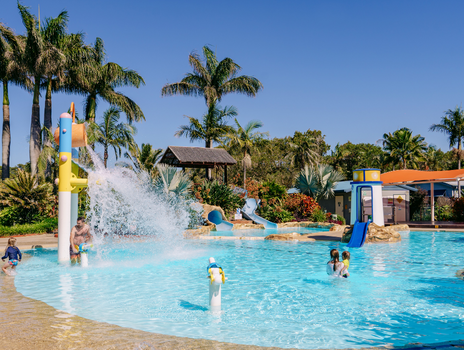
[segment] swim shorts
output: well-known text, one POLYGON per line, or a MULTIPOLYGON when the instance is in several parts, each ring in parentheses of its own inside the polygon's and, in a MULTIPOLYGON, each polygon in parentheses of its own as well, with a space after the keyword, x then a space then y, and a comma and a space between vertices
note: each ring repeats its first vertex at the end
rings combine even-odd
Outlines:
POLYGON ((80 256, 80 252, 77 253, 73 251, 73 249, 71 245, 70 246, 70 253, 71 257, 76 256, 80 256))
POLYGON ((9 264, 13 266, 17 266, 18 264, 18 260, 9 260, 9 264))

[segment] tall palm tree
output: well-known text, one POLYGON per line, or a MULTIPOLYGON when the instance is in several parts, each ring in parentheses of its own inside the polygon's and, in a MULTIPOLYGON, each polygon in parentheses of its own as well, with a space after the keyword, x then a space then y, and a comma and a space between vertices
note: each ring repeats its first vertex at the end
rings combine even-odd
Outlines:
POLYGON ((63 11, 55 18, 46 20, 42 27, 36 17, 29 12, 28 8, 18 3, 18 7, 24 25, 26 29, 26 42, 24 60, 28 73, 33 78, 33 101, 31 118, 30 139, 30 150, 31 172, 34 176, 37 172, 37 163, 41 148, 41 136, 40 107, 39 103, 40 91, 41 86, 44 82, 45 77, 52 76, 57 72, 57 67, 65 64, 66 56, 46 38, 58 37, 65 34, 68 17, 67 12, 63 11))
POLYGON ((2 143, 2 181, 10 177, 10 146, 11 142, 10 121, 9 95, 8 90, 9 82, 25 88, 30 88, 31 83, 28 77, 23 62, 25 41, 20 37, 15 35, 13 31, 9 28, 0 23, 0 77, 3 87, 3 120, 2 143))
POLYGON ((136 128, 132 125, 124 123, 118 123, 120 118, 120 110, 115 107, 111 107, 104 113, 103 122, 99 124, 91 122, 90 124, 89 143, 96 143, 102 145, 104 149, 104 166, 107 167, 108 154, 108 150, 111 146, 115 153, 116 159, 122 155, 122 147, 131 147, 134 143, 133 137, 136 132, 136 128))
POLYGON ((420 134, 413 136, 411 130, 407 128, 403 128, 398 130, 393 133, 385 133, 382 140, 384 149, 387 153, 387 162, 392 162, 401 163, 403 169, 407 169, 408 164, 413 168, 418 168, 418 162, 425 161, 424 153, 427 149, 427 144, 424 138, 420 134))
POLYGON ((197 96, 204 96, 208 108, 217 102, 220 102, 223 95, 230 93, 241 93, 250 96, 255 97, 257 93, 263 86, 259 80, 250 76, 237 76, 237 74, 242 68, 230 58, 226 58, 218 62, 216 55, 208 46, 203 46, 203 62, 197 53, 192 52, 189 56, 189 61, 194 73, 187 73, 185 77, 179 82, 165 85, 162 89, 162 96, 182 95, 197 96))
POLYGON ((461 169, 461 161, 464 157, 462 150, 462 141, 464 137, 464 110, 457 106, 454 110, 449 109, 442 118, 440 124, 433 124, 430 128, 431 131, 437 131, 442 132, 448 135, 449 145, 451 149, 456 143, 458 147, 456 154, 458 158, 458 169, 461 169))
POLYGON ((226 136, 227 140, 227 144, 230 149, 236 149, 243 153, 244 157, 242 160, 243 169, 244 173, 244 187, 246 190, 246 169, 252 166, 250 154, 255 142, 261 139, 265 136, 269 136, 268 132, 253 132, 253 131, 262 127, 263 123, 260 121, 250 121, 244 128, 240 124, 235 117, 236 128, 231 128, 231 130, 226 136))
POLYGON ((86 120, 93 122, 95 121, 97 105, 100 99, 109 103, 111 106, 116 107, 126 114, 128 122, 145 120, 145 117, 140 107, 131 99, 122 93, 115 90, 117 88, 130 86, 138 88, 142 85, 145 85, 145 81, 136 71, 124 68, 117 64, 112 62, 106 62, 106 54, 104 48, 103 39, 97 38, 90 54, 85 64, 77 65, 69 71, 72 83, 64 88, 69 92, 77 92, 86 96, 85 103, 85 112, 86 120))
POLYGON ((299 168, 301 168, 307 165, 312 165, 317 163, 320 159, 320 155, 318 151, 317 146, 316 140, 309 140, 305 138, 301 142, 297 143, 289 142, 290 147, 286 154, 286 157, 289 157, 291 161, 291 164, 299 168))
POLYGON ((164 151, 163 149, 154 149, 151 144, 142 144, 140 148, 137 144, 133 144, 133 145, 129 147, 129 152, 125 152, 124 157, 129 161, 122 161, 117 164, 124 167, 129 168, 138 173, 145 171, 153 177, 157 174, 157 170, 155 166, 161 158, 164 151))
POLYGON ((315 166, 311 166, 305 165, 296 180, 296 186, 300 191, 302 193, 313 197, 316 201, 320 201, 322 199, 326 199, 334 196, 334 191, 336 184, 344 179, 344 176, 333 168, 331 165, 319 164, 315 166))

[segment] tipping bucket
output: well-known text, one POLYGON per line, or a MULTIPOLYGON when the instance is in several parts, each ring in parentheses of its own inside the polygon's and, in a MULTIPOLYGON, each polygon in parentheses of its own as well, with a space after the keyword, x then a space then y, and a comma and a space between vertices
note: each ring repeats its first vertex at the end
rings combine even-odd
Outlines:
MULTIPOLYGON (((85 124, 77 124, 73 123, 72 126, 72 147, 82 147, 87 145, 87 137, 86 133, 85 124)), ((59 146, 60 127, 55 130, 54 137, 55 141, 59 146)))

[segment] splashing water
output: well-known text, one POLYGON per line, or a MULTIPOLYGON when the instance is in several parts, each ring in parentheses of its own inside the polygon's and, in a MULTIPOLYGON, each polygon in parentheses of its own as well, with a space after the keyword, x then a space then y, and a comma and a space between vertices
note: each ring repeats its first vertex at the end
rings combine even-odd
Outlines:
POLYGON ((171 193, 167 193, 153 183, 153 179, 145 172, 137 173, 130 169, 122 167, 105 168, 101 159, 88 145, 87 150, 91 157, 94 167, 82 166, 88 173, 88 183, 89 209, 86 216, 94 238, 93 241, 100 258, 104 257, 107 243, 114 243, 128 247, 133 243, 150 239, 156 240, 160 244, 150 245, 151 249, 156 249, 157 257, 161 252, 164 256, 181 254, 183 245, 183 233, 188 227, 191 216, 191 207, 192 201, 171 193))

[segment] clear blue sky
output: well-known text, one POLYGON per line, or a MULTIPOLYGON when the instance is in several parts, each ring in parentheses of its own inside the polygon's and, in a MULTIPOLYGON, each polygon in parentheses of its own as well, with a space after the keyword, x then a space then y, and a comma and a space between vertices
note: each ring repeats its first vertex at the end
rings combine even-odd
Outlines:
MULTIPOLYGON (((160 91, 165 83, 179 81, 189 71, 188 54, 208 44, 217 51, 218 60, 229 57, 242 66, 242 74, 256 76, 265 87, 255 99, 239 95, 226 95, 220 104, 237 106, 239 121, 244 124, 253 119, 261 120, 271 137, 282 137, 309 129, 320 129, 333 149, 337 142, 374 143, 384 134, 405 126, 426 137, 427 142, 448 151, 448 144, 444 134, 428 132, 430 125, 439 122, 444 111, 461 104, 464 99, 464 54, 462 16, 464 9, 464 1, 413 1, 232 1, 137 1, 81 0, 77 1, 23 0, 23 4, 30 7, 35 15, 39 4, 42 19, 46 16, 55 16, 63 9, 69 10, 69 32, 85 31, 87 42, 93 42, 97 36, 104 40, 109 60, 138 71, 145 78, 146 86, 121 90, 136 101, 144 111, 147 121, 138 124, 137 143, 150 143, 162 149, 170 145, 191 145, 187 139, 173 137, 179 126, 187 122, 183 115, 199 117, 206 111, 204 99, 184 96, 162 97, 160 91)), ((27 162, 29 158, 28 143, 32 98, 27 92, 11 87, 10 92, 12 143, 12 165, 27 162)), ((25 32, 14 0, 2 0, 0 20, 20 33, 25 32)), ((81 96, 58 94, 53 96, 53 125, 62 112, 67 110, 71 101, 77 102, 79 114, 83 115, 81 96)), ((101 117, 107 105, 100 103, 96 117, 101 117)), ((40 102, 42 121, 44 101, 43 95, 40 102)))

